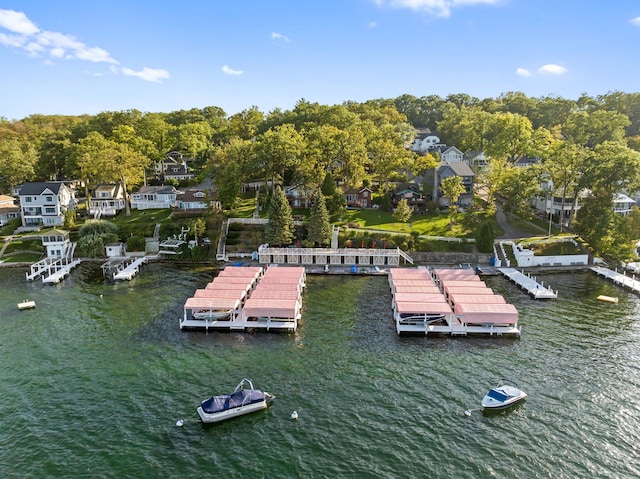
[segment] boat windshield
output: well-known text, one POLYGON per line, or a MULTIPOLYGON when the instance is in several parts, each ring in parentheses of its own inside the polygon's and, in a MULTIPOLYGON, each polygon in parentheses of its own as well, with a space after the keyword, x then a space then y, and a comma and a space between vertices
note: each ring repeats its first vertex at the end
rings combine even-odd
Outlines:
POLYGON ((491 389, 488 394, 489 397, 502 402, 508 399, 510 396, 505 394, 500 391, 493 389, 491 389))

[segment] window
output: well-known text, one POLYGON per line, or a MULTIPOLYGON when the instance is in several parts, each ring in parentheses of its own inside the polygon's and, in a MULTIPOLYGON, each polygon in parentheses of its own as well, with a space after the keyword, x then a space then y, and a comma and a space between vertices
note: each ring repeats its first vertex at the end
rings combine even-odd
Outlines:
POLYGON ((26 196, 25 198, 25 202, 30 203, 28 202, 32 202, 32 198, 30 196, 26 196))
POLYGON ((45 202, 48 203, 53 203, 54 201, 53 196, 51 196, 47 195, 46 197, 45 195, 45 202))
POLYGON ((46 207, 44 208, 45 214, 55 214, 56 211, 54 207, 46 207))

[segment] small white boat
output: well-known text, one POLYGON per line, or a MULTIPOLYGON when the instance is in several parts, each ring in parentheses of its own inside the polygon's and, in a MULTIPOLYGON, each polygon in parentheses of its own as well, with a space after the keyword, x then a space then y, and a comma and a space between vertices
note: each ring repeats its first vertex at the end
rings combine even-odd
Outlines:
POLYGON ((526 392, 521 391, 516 383, 506 378, 502 378, 496 387, 490 389, 483 399, 481 404, 485 411, 501 410, 509 407, 525 399, 527 396, 526 392))
POLYGON ((214 423, 222 421, 246 414, 266 409, 269 401, 273 400, 274 396, 268 393, 254 389, 252 381, 248 379, 244 378, 236 387, 232 393, 223 395, 213 396, 203 401, 197 409, 198 414, 203 423, 214 423))
POLYGON ((17 304, 18 309, 21 310, 31 309, 36 307, 36 305, 35 301, 31 300, 24 300, 24 301, 17 304))
POLYGON ((211 321, 218 320, 229 319, 231 314, 231 310, 219 310, 215 311, 212 310, 208 311, 201 311, 192 313, 195 319, 202 319, 211 321))

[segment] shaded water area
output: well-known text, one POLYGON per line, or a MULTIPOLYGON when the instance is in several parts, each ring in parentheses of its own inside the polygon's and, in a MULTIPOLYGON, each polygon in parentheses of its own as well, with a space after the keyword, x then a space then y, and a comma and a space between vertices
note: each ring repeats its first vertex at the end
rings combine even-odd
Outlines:
POLYGON ((131 283, 104 282, 98 265, 84 264, 57 286, 26 282, 23 269, 0 269, 0 382, 3 392, 0 404, 0 477, 210 477, 221 475, 233 477, 544 478, 628 478, 640 476, 638 416, 640 412, 640 299, 589 273, 548 275, 543 279, 561 294, 557 301, 533 301, 503 278, 488 278, 488 284, 519 308, 522 338, 397 337, 391 317, 390 295, 385 277, 343 276, 308 276, 302 323, 295 334, 182 332, 177 325, 185 299, 211 279, 212 269, 155 264, 145 265, 131 283), (194 420, 195 408, 209 395, 228 392, 244 377, 252 378, 256 386, 278 396, 269 410, 207 427, 194 420), (530 395, 525 403, 507 412, 487 417, 478 411, 467 417, 464 410, 478 407, 483 394, 502 376, 512 377, 530 395), (36 300, 37 309, 19 312, 16 304, 24 299, 36 300), (599 294, 620 297, 619 305, 597 302, 599 294), (294 409, 300 413, 297 422, 289 417, 294 409), (188 418, 183 427, 174 425, 179 418, 188 418))

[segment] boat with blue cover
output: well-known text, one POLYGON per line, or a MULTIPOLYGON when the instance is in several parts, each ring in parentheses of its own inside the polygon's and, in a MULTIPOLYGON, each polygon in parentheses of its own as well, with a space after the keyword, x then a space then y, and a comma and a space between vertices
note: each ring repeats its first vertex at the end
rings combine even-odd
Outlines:
POLYGON ((246 414, 266 409, 269 402, 275 397, 269 393, 254 389, 251 379, 243 378, 232 393, 228 394, 213 396, 203 401, 197 409, 198 414, 203 423, 214 423, 222 421, 246 414))
POLYGON ((498 383, 496 387, 490 389, 483 399, 481 404, 485 411, 492 411, 505 409, 523 400, 527 397, 526 393, 519 389, 518 385, 513 381, 503 377, 498 383))

